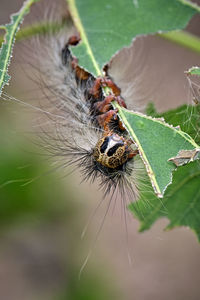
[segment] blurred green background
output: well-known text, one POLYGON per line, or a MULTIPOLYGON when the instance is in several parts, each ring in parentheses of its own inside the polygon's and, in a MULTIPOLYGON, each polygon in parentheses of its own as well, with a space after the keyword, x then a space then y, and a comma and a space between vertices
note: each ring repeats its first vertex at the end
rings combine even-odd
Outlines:
MULTIPOLYGON (((168 220, 161 220, 155 224, 151 230, 142 234, 137 233, 139 223, 128 214, 129 239, 130 243, 129 249, 133 262, 132 268, 128 262, 127 255, 126 234, 121 214, 121 202, 117 201, 114 213, 110 212, 94 248, 90 259, 79 281, 79 271, 96 238, 98 229, 106 209, 106 199, 93 218, 85 238, 81 240, 81 233, 91 213, 97 206, 102 196, 96 185, 80 184, 81 179, 78 173, 66 177, 65 169, 52 172, 53 162, 47 159, 42 149, 33 144, 36 139, 31 132, 33 115, 24 106, 3 100, 0 104, 0 300, 47 300, 86 299, 90 300, 115 299, 140 300, 199 299, 200 289, 199 283, 200 273, 200 248, 194 234, 186 228, 178 228, 170 232, 162 232, 168 220)), ((156 37, 148 37, 142 41, 141 57, 145 57, 144 70, 141 74, 141 87, 143 98, 154 101, 159 110, 175 107, 180 104, 190 101, 189 91, 184 74, 185 70, 199 62, 199 55, 156 37)), ((10 70, 12 80, 7 93, 25 101, 34 98, 36 86, 26 76, 26 70, 18 58, 21 48, 20 42, 15 46, 13 60, 10 70)), ((0 1, 0 23, 8 23, 10 13, 17 11, 22 4, 22 0, 0 1)), ((130 78, 134 81, 134 64, 139 62, 133 62, 133 66, 128 67, 126 76, 122 79, 117 71, 114 77, 123 90, 127 88, 130 78)), ((187 29, 197 34, 200 34, 199 17, 195 17, 187 29)), ((113 72, 118 69, 124 54, 116 56, 113 66, 113 72)), ((33 8, 31 19, 35 12, 33 8)), ((136 91, 132 91, 133 96, 136 91)))

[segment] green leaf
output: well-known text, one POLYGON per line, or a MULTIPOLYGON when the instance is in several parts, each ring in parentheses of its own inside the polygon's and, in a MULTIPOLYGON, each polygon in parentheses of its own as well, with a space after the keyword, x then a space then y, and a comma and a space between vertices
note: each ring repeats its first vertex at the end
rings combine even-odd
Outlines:
MULTIPOLYGON (((200 220, 199 216, 200 212, 200 195, 199 191, 200 173, 200 164, 198 160, 187 165, 178 168, 173 174, 173 181, 171 185, 167 187, 164 197, 161 201, 155 196, 149 183, 147 187, 141 189, 140 198, 137 202, 131 204, 130 208, 133 213, 141 222, 140 231, 148 230, 156 220, 162 217, 167 217, 170 221, 170 222, 166 229, 170 229, 176 226, 188 226, 194 230, 200 241, 200 220)), ((150 103, 145 112, 153 117, 164 117, 165 121, 175 126, 181 124, 181 129, 188 133, 199 143, 200 141, 200 136, 198 132, 200 128, 200 105, 192 106, 183 105, 177 108, 161 114, 158 114, 152 102, 150 103)))
POLYGON ((139 35, 148 34, 165 31, 180 29, 184 28, 193 15, 197 12, 196 8, 181 3, 177 0, 139 0, 135 1, 131 0, 114 0, 110 1, 104 0, 100 1, 88 0, 68 0, 69 8, 75 25, 80 33, 82 40, 80 44, 72 49, 73 54, 79 59, 79 65, 95 75, 101 75, 103 67, 118 50, 125 46, 129 46, 134 38, 139 35))
POLYGON ((200 144, 200 104, 195 106, 189 105, 183 105, 175 109, 173 109, 163 113, 158 113, 155 108, 153 104, 154 103, 149 103, 146 110, 147 115, 149 115, 156 118, 164 118, 166 122, 176 127, 177 126, 181 126, 181 130, 185 132, 191 136, 195 141, 198 144, 200 144))
POLYGON ((172 172, 175 168, 174 164, 167 160, 177 155, 180 150, 191 150, 199 147, 191 137, 186 133, 164 122, 164 119, 158 119, 136 112, 127 110, 121 107, 116 103, 114 103, 114 107, 118 108, 120 118, 125 126, 130 135, 136 144, 145 165, 153 187, 155 192, 159 197, 163 197, 166 187, 172 182, 172 172))
POLYGON ((10 61, 12 55, 12 51, 15 39, 16 34, 19 29, 19 27, 22 22, 24 17, 29 11, 31 5, 35 2, 40 1, 38 0, 28 0, 24 2, 24 4, 18 13, 11 15, 11 22, 4 26, 3 24, 0 28, 6 30, 5 40, 0 50, 0 95, 1 95, 3 87, 8 83, 10 79, 10 76, 7 72, 10 61))
POLYGON ((148 230, 156 220, 162 217, 166 217, 171 221, 165 229, 171 229, 177 226, 189 226, 195 232, 200 242, 200 190, 199 186, 200 180, 200 164, 198 160, 187 165, 178 168, 174 173, 173 178, 173 182, 167 189, 164 197, 161 201, 152 193, 147 192, 147 190, 140 194, 140 199, 136 202, 131 204, 129 208, 133 213, 141 222, 140 231, 148 230))

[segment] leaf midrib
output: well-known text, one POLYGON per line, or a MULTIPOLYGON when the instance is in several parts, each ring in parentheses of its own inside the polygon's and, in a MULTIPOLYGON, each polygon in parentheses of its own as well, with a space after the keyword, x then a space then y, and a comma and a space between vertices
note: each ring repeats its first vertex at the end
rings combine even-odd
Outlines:
POLYGON ((81 36, 81 43, 84 43, 86 48, 86 50, 91 60, 96 71, 98 76, 103 76, 103 75, 100 68, 99 67, 96 60, 89 42, 87 36, 86 31, 85 33, 84 27, 82 23, 81 19, 76 6, 76 1, 74 0, 69 0, 67 1, 70 8, 70 12, 72 15, 74 21, 76 21, 76 26, 81 36))

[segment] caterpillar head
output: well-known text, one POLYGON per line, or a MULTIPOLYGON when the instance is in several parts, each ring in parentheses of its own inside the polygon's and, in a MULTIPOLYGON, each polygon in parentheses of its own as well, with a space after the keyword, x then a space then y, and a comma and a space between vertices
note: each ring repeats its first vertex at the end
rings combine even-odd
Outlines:
POLYGON ((101 138, 97 143, 93 151, 93 156, 97 162, 106 167, 109 168, 113 169, 118 167, 122 165, 135 155, 133 150, 132 150, 130 146, 130 142, 123 137, 115 133, 111 132, 101 138))

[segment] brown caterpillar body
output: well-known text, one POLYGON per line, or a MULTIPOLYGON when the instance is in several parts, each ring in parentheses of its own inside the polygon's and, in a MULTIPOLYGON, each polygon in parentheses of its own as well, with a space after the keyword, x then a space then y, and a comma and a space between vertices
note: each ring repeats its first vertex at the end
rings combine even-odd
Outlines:
MULTIPOLYGON (((97 122, 99 127, 104 129, 103 137, 98 141, 93 151, 93 156, 96 161, 103 166, 110 169, 114 169, 126 163, 130 159, 131 159, 138 154, 138 150, 132 150, 130 146, 132 142, 126 139, 123 135, 119 135, 118 132, 126 130, 122 125, 122 124, 117 115, 118 110, 112 108, 111 102, 115 101, 121 106, 126 108, 126 105, 124 101, 120 96, 121 91, 119 87, 109 78, 104 77, 100 77, 95 79, 92 87, 87 92, 90 97, 89 97, 88 101, 90 101, 90 110, 91 114, 97 122), (110 95, 106 96, 103 95, 103 87, 109 87, 111 91, 110 95), (114 130, 110 129, 110 124, 113 119, 117 123, 114 130)), ((75 72, 77 80, 82 81, 87 81, 91 75, 94 80, 93 76, 80 67, 78 66, 78 62, 76 58, 72 58, 71 64, 72 68, 75 72)), ((65 47, 65 53, 69 51, 69 47, 70 45, 74 46, 78 44, 80 40, 80 36, 71 36, 68 41, 65 47)))
POLYGON ((122 123, 119 119, 117 114, 118 110, 112 107, 112 101, 116 101, 121 106, 126 108, 126 104, 124 100, 121 96, 121 90, 108 75, 96 78, 91 74, 80 67, 77 58, 73 57, 69 47, 76 46, 80 38, 70 34, 67 38, 64 31, 58 36, 47 35, 42 41, 38 40, 39 44, 34 42, 35 49, 33 58, 38 63, 33 62, 33 65, 39 65, 38 74, 39 79, 38 84, 43 94, 42 101, 42 105, 44 113, 41 118, 41 141, 47 151, 61 162, 61 166, 69 166, 73 165, 81 170, 83 179, 93 181, 97 179, 105 195, 111 192, 114 193, 119 191, 122 197, 128 197, 131 201, 135 199, 138 191, 137 184, 137 174, 142 170, 137 148, 133 141, 131 141, 122 123), (104 89, 111 90, 105 96, 104 89), (45 123, 45 116, 48 118, 45 123))

